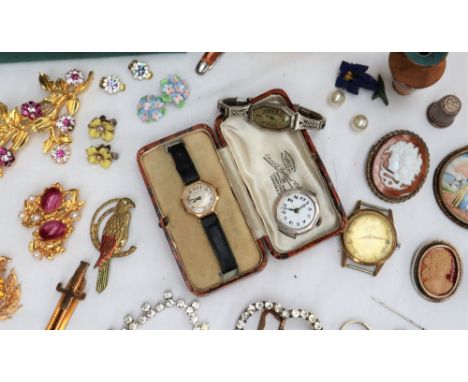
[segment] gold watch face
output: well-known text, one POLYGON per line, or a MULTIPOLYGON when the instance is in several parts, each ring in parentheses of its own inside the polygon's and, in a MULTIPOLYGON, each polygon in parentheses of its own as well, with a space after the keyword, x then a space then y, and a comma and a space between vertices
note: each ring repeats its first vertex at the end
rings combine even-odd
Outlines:
POLYGON ((188 212, 200 217, 214 211, 214 208, 218 197, 215 190, 213 186, 212 186, 207 183, 199 181, 189 185, 185 188, 182 194, 182 201, 185 208, 188 212))
POLYGON ((279 130, 285 129, 290 127, 291 123, 291 118, 289 114, 283 109, 266 105, 264 106, 259 106, 252 109, 251 113, 251 117, 254 122, 260 126, 266 128, 270 129, 279 130))
POLYGON ((352 215, 343 234, 343 244, 349 256, 354 260, 363 264, 370 265, 374 265, 379 263, 391 256, 396 247, 396 234, 392 222, 385 216, 378 212, 370 210, 363 210, 352 215))

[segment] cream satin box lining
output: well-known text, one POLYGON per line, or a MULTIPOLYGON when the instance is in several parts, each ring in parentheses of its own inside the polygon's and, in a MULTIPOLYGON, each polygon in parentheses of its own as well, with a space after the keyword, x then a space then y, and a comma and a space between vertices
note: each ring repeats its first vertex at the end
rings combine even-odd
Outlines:
POLYGON ((255 237, 259 239, 268 236, 275 251, 279 253, 284 253, 295 250, 309 243, 338 229, 341 224, 341 216, 334 203, 317 166, 303 138, 302 133, 289 130, 278 132, 261 128, 239 116, 229 118, 222 122, 220 126, 222 134, 228 145, 218 151, 232 188, 255 237), (315 193, 319 203, 322 220, 321 225, 304 234, 292 238, 282 233, 278 229, 273 210, 274 203, 279 195, 271 185, 270 174, 272 169, 263 158, 266 153, 273 158, 280 158, 285 151, 294 159, 296 169, 294 177, 301 187, 308 189, 315 193))

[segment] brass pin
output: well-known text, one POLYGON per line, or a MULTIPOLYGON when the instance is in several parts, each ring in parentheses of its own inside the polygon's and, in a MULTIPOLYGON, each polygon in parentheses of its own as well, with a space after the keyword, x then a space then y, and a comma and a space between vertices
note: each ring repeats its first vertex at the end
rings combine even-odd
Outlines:
POLYGON ((57 291, 63 293, 54 311, 46 328, 46 330, 62 330, 66 329, 68 323, 79 301, 85 299, 86 295, 84 291, 86 284, 85 276, 89 263, 82 261, 81 262, 74 274, 67 284, 65 289, 60 282, 57 286, 57 291))
POLYGON ((383 307, 401 318, 416 327, 421 330, 425 330, 425 328, 396 310, 388 305, 382 301, 374 297, 371 297, 372 300, 383 307))

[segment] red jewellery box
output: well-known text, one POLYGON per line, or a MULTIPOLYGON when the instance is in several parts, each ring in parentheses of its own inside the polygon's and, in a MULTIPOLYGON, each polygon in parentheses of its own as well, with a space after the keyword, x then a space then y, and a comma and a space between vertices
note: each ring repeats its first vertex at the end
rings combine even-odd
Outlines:
MULTIPOLYGON (((216 119, 214 132, 208 125, 197 125, 147 145, 140 149, 137 156, 138 164, 158 216, 160 226, 164 231, 177 263, 190 290, 197 295, 204 295, 261 270, 266 266, 268 253, 279 259, 286 259, 329 238, 341 233, 346 223, 346 216, 338 196, 310 136, 306 131, 292 128, 276 129, 262 127, 256 120, 234 112, 228 117, 221 115, 216 119), (298 229, 296 235, 281 227, 285 224, 298 229)), ((261 111, 274 112, 280 107, 286 110, 285 114, 278 113, 276 121, 282 124, 293 120, 300 124, 308 124, 295 115, 305 110, 293 105, 284 91, 276 89, 246 101, 251 112, 269 124, 271 116, 264 117, 261 111)))

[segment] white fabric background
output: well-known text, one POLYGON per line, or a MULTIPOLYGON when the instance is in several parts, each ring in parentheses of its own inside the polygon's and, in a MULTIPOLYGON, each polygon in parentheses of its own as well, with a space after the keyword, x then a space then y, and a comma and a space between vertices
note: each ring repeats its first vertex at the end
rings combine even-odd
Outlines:
MULTIPOLYGON (((22 285, 23 306, 10 321, 0 322, 0 329, 44 329, 60 295, 55 291, 56 283, 68 281, 81 259, 94 264, 97 254, 89 238, 90 218, 99 205, 111 198, 127 195, 136 202, 128 244, 138 246, 138 251, 130 257, 112 262, 108 289, 100 296, 95 291, 96 269, 88 270, 87 300, 80 303, 69 324, 68 329, 97 329, 120 328, 125 313, 138 314, 141 302, 147 300, 153 303, 162 298, 165 288, 189 300, 193 297, 186 287, 163 234, 157 225, 156 215, 137 168, 135 153, 142 145, 198 123, 212 124, 217 114, 216 101, 225 96, 253 96, 277 86, 286 90, 294 101, 326 115, 328 122, 325 130, 311 134, 346 209, 350 213, 358 199, 393 208, 401 247, 388 262, 376 278, 340 266, 341 246, 338 236, 293 258, 281 261, 271 258, 264 271, 201 299, 200 319, 209 322, 211 329, 229 329, 234 327, 238 316, 247 304, 258 299, 271 299, 289 307, 303 307, 314 311, 327 329, 336 329, 349 318, 364 319, 375 329, 409 329, 413 327, 372 301, 369 296, 376 296, 430 329, 462 329, 468 327, 468 281, 464 280, 456 294, 446 302, 435 304, 422 299, 413 288, 409 274, 411 258, 418 247, 427 240, 442 239, 454 243, 465 261, 468 248, 466 239, 467 231, 451 222, 440 210, 433 196, 432 181, 434 170, 443 157, 451 151, 468 143, 468 105, 464 107, 453 125, 445 130, 434 129, 425 119, 427 104, 449 93, 456 94, 467 104, 468 54, 449 54, 446 75, 434 86, 405 97, 397 95, 392 88, 386 53, 358 54, 350 53, 314 54, 225 54, 211 71, 203 76, 195 75, 194 68, 201 54, 148 55, 140 57, 149 63, 155 75, 151 81, 138 82, 132 79, 126 65, 133 57, 86 60, 9 64, 0 66, 0 100, 11 107, 29 100, 40 100, 44 95, 36 77, 41 70, 56 79, 72 67, 95 71, 96 78, 89 91, 81 96, 81 109, 78 114, 73 146, 74 155, 66 166, 58 166, 40 152, 44 136, 35 135, 20 153, 14 167, 7 170, 0 182, 0 253, 11 257, 22 285), (373 195, 365 181, 364 168, 368 150, 380 137, 395 129, 410 129, 423 137, 430 149, 431 165, 427 181, 417 196, 403 204, 389 205, 373 195), (52 261, 36 261, 26 249, 32 233, 20 224, 17 215, 25 198, 57 181, 69 188, 79 188, 86 205, 75 232, 66 243, 67 252, 52 261), (383 74, 391 106, 385 107, 380 100, 371 101, 371 92, 362 90, 359 96, 347 95, 346 104, 335 110, 327 104, 341 60, 369 65, 371 75, 383 74), (192 92, 185 108, 181 110, 169 105, 165 119, 153 124, 144 124, 137 119, 135 107, 141 95, 159 93, 159 81, 170 73, 178 73, 190 83, 192 92), (113 148, 122 157, 107 170, 87 164, 84 150, 89 144, 98 143, 88 139, 87 124, 92 118, 101 114, 117 119, 118 123, 113 148), (99 77, 117 73, 127 84, 127 91, 110 97, 98 87, 99 77), (368 130, 360 133, 353 131, 348 123, 358 112, 367 115, 370 122, 368 130)), ((173 311, 163 313, 146 325, 146 329, 189 328, 184 316, 173 311)), ((287 327, 304 328, 298 322, 287 327)))

